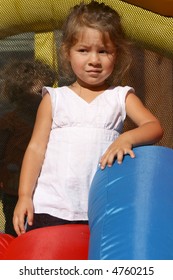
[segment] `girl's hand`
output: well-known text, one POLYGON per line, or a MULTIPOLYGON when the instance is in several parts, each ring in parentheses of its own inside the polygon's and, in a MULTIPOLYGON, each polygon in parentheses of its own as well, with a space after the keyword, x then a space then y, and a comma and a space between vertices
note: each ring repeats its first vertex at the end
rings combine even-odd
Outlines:
POLYGON ((24 226, 25 220, 26 215, 27 217, 27 221, 29 225, 32 225, 33 221, 33 205, 32 198, 28 197, 20 197, 18 201, 14 211, 13 220, 13 222, 14 228, 18 236, 24 233, 25 233, 25 224, 24 226))
POLYGON ((107 166, 106 165, 109 167, 111 167, 116 157, 118 163, 121 164, 123 160, 124 155, 129 154, 133 159, 135 156, 135 155, 132 149, 132 144, 130 143, 125 139, 124 140, 123 134, 117 138, 109 147, 102 157, 101 156, 100 164, 100 168, 103 169, 107 166))

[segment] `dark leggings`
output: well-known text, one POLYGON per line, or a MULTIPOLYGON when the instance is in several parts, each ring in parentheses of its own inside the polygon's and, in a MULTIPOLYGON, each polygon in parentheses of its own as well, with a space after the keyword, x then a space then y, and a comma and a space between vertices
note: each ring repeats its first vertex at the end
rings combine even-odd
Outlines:
POLYGON ((88 224, 88 221, 84 220, 80 221, 71 221, 65 220, 52 216, 48 214, 34 214, 34 216, 33 225, 31 226, 27 224, 26 230, 27 232, 31 230, 44 227, 53 226, 61 225, 72 224, 88 224))

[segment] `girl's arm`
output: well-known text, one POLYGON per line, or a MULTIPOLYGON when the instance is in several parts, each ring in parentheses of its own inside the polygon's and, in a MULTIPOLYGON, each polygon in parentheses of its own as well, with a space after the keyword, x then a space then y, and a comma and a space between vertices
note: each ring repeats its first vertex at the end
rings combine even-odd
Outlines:
POLYGON ((33 219, 33 206, 32 199, 33 193, 43 162, 45 154, 50 132, 52 123, 52 112, 50 96, 48 93, 43 98, 38 109, 36 120, 32 136, 25 153, 22 165, 19 184, 19 189, 18 193, 19 197, 16 207, 14 211, 13 222, 15 231, 19 235, 25 232, 24 223, 25 216, 27 216, 28 224, 32 225, 33 219))
POLYGON ((134 93, 129 93, 126 98, 126 112, 129 117, 137 126, 137 128, 133 129, 122 134, 111 144, 101 159, 100 162, 101 169, 104 169, 106 165, 111 167, 116 157, 118 163, 122 163, 123 157, 125 154, 129 154, 132 158, 136 157, 133 151, 133 147, 142 145, 153 144, 157 142, 162 138, 163 134, 163 130, 157 118, 148 110, 145 107, 138 97, 134 93))

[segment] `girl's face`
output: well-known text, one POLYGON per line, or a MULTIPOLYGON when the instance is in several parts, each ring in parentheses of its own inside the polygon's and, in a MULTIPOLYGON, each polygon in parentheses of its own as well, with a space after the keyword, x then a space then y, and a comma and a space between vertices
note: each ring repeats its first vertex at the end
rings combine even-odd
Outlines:
POLYGON ((114 46, 107 32, 103 39, 103 35, 100 31, 90 28, 84 27, 81 32, 78 33, 78 40, 76 44, 70 49, 69 58, 70 63, 73 70, 77 78, 78 83, 84 86, 92 89, 98 87, 102 86, 104 87, 106 83, 106 79, 110 76, 114 68, 116 57, 116 51, 114 46))

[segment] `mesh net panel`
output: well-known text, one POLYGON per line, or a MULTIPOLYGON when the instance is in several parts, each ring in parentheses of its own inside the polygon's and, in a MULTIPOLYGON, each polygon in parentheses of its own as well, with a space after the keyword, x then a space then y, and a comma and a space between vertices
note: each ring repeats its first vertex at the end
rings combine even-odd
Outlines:
MULTIPOLYGON (((159 119, 164 129, 164 136, 160 142, 156 144, 172 148, 173 144, 172 138, 173 132, 173 57, 160 49, 153 47, 153 39, 145 45, 135 40, 133 43, 134 46, 132 50, 133 62, 127 78, 126 76, 126 83, 135 88, 137 94, 144 103, 159 119), (146 47, 146 45, 150 46, 152 47, 146 47)), ((35 55, 35 33, 29 30, 31 32, 22 32, 23 29, 21 25, 19 30, 15 30, 17 35, 7 36, 0 41, 0 70, 3 69, 7 62, 14 59, 33 58, 35 55)), ((1 190, 0 195, 0 232, 4 232, 5 228, 5 218, 3 208, 3 194, 1 190)), ((8 104, 1 93, 0 98, 0 118, 7 111, 9 110, 8 104)), ((61 38, 61 30, 53 29, 55 41, 55 49, 57 53, 57 57, 61 38)), ((69 8, 69 1, 65 0, 66 4, 63 8, 57 3, 57 8, 60 14, 66 13, 69 8), (66 10, 64 10, 65 6, 66 10)), ((52 56, 52 46, 45 48, 44 57, 52 56)), ((166 39, 169 45, 172 39, 172 36, 166 36, 163 30, 161 34, 164 42, 166 39)), ((130 120, 126 119, 124 129, 126 130, 134 127, 130 120)), ((59 81, 59 85, 65 85, 66 81, 62 79, 59 81)), ((3 81, 0 75, 0 88, 2 93, 2 87, 3 81)), ((12 208, 9 212, 13 211, 14 207, 13 202, 8 206, 12 208)), ((8 3, 6 3, 7 13, 8 15, 8 3)), ((129 28, 133 29, 133 25, 129 28)), ((163 41, 161 37, 159 41, 163 41)), ((129 9, 129 14, 132 12, 129 9)), ((146 22, 146 28, 148 28, 146 22)), ((109 1, 107 1, 108 5, 109 1)), ((48 46, 49 42, 47 42, 48 46)))

